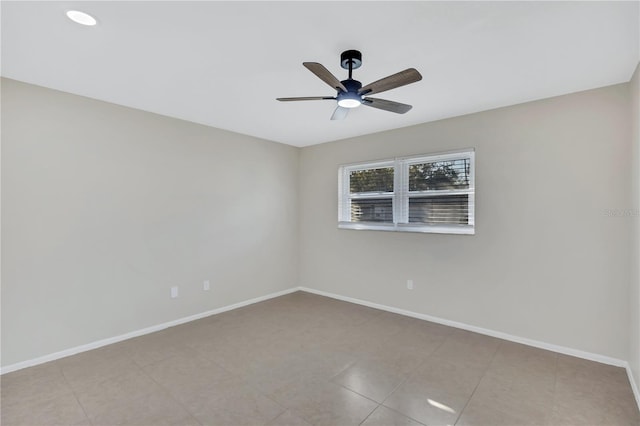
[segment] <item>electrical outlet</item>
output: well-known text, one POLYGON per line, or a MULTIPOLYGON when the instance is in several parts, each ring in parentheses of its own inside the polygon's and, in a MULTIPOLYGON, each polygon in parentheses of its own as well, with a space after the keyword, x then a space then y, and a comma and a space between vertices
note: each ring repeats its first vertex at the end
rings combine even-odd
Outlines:
POLYGON ((414 288, 414 284, 413 280, 407 280, 407 289, 409 290, 413 290, 414 288))
POLYGON ((210 289, 210 282, 209 280, 205 280, 203 283, 203 290, 205 291, 209 291, 210 289))
POLYGON ((178 288, 178 286, 174 286, 172 287, 171 288, 171 298, 177 298, 179 293, 178 288))

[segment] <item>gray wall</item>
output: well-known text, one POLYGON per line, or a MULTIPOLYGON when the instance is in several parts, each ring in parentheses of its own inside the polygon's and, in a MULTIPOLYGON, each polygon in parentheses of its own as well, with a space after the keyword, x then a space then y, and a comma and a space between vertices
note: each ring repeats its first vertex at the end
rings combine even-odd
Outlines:
POLYGON ((631 209, 634 214, 629 217, 632 227, 632 238, 631 263, 632 267, 631 276, 630 299, 630 351, 629 360, 636 384, 640 387, 640 212, 640 176, 640 64, 639 64, 630 83, 630 87, 632 102, 631 112, 632 122, 632 178, 631 209))
POLYGON ((51 90, 2 79, 2 365, 7 365, 235 303, 298 285, 298 237, 297 186, 299 149, 51 90), (180 286, 180 298, 170 299, 170 286, 180 286), (212 290, 205 293, 201 287, 204 279, 211 280, 212 290))
MULTIPOLYGON (((629 84, 618 85, 342 141, 303 148, 300 167, 301 260, 300 285, 575 349, 628 360, 629 348, 629 222, 623 218, 607 216, 610 209, 621 209, 628 205, 631 178, 629 165, 630 145, 629 84), (476 236, 337 230, 337 176, 338 164, 475 147, 476 151, 476 236), (406 279, 414 280, 415 290, 406 290, 406 279)), ((373 120, 377 111, 366 110, 373 120)))
POLYGON ((639 383, 639 322, 638 222, 608 213, 628 207, 630 192, 636 209, 640 200, 639 174, 638 71, 631 83, 300 149, 3 79, 2 88, 2 365, 8 365, 300 285, 585 351, 630 360, 639 383), (477 160, 476 236, 337 230, 337 166, 344 163, 450 150, 474 146, 477 160), (180 298, 169 299, 169 287, 180 285, 180 298), (211 292, 201 291, 204 278, 212 281, 211 292), (416 289, 406 291, 405 280, 414 279, 416 289))

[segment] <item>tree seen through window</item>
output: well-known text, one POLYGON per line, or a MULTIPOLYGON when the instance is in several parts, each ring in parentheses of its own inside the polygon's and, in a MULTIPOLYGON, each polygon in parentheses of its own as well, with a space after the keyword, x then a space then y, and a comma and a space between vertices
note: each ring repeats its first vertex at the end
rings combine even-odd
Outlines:
POLYGON ((355 170, 349 173, 350 193, 381 192, 394 192, 394 171, 393 167, 386 167, 384 168, 376 168, 361 170, 355 170))
POLYGON ((450 161, 444 161, 415 164, 409 165, 409 191, 435 190, 460 189, 469 187, 470 163, 468 159, 457 159, 450 161))

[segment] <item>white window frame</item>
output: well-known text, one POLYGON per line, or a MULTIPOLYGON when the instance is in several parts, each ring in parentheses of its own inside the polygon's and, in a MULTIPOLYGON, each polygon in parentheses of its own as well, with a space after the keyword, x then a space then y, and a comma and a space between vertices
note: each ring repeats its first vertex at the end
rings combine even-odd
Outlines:
POLYGON ((385 160, 348 164, 339 166, 338 181, 338 227, 342 229, 433 233, 460 234, 475 235, 475 150, 471 148, 466 150, 406 157, 401 157, 385 160), (452 190, 439 190, 409 191, 409 165, 429 162, 446 161, 458 159, 469 159, 469 188, 452 190), (468 224, 420 224, 408 222, 409 208, 409 198, 426 195, 468 195, 468 224), (394 167, 394 192, 371 192, 356 194, 350 194, 350 174, 354 171, 387 167, 394 167), (393 223, 367 222, 351 222, 351 200, 371 198, 388 198, 392 199, 393 211, 393 223))

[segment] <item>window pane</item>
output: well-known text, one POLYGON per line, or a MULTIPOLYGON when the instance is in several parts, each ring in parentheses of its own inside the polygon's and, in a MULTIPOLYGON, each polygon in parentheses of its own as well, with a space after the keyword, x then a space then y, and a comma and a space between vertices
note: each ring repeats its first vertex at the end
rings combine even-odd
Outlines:
POLYGON ((465 189, 469 188, 470 167, 470 159, 465 158, 461 159, 414 164, 409 166, 409 191, 434 190, 461 189, 465 189))
POLYGON ((351 222, 393 222, 393 208, 392 199, 388 198, 382 198, 380 199, 371 199, 351 200, 351 222))
POLYGON ((393 167, 386 167, 384 168, 378 168, 352 171, 349 176, 350 188, 350 193, 381 192, 393 192, 394 176, 394 172, 393 167))
POLYGON ((456 195, 425 197, 413 197, 409 199, 409 223, 415 223, 438 224, 468 224, 469 211, 468 209, 469 195, 456 195))

